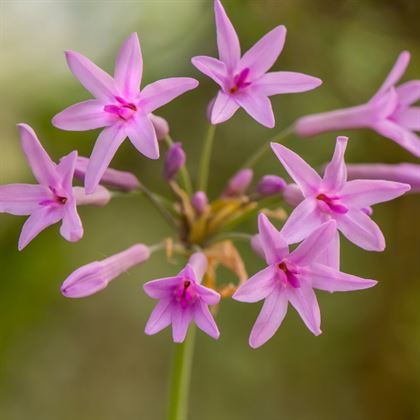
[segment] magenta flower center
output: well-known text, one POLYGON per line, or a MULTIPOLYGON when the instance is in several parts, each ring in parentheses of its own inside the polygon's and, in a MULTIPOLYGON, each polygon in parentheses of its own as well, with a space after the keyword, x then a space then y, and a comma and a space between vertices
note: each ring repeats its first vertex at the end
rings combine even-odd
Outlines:
POLYGON ((180 304, 183 309, 195 302, 197 298, 197 294, 194 286, 194 282, 188 279, 183 279, 180 284, 175 290, 175 300, 180 304))
POLYGON ((321 206, 322 209, 327 212, 333 212, 341 214, 343 214, 347 213, 349 209, 338 201, 342 198, 340 196, 336 195, 329 196, 323 193, 321 193, 316 196, 316 198, 321 206))
POLYGON ((283 282, 285 286, 290 286, 294 288, 299 288, 300 286, 300 282, 297 276, 298 273, 297 270, 289 264, 288 266, 284 260, 277 265, 277 268, 283 272, 286 276, 284 280, 284 276, 281 277, 283 282))
POLYGON ((68 199, 64 194, 61 194, 57 192, 56 188, 52 187, 48 187, 52 193, 52 197, 49 199, 44 200, 39 203, 41 206, 54 205, 64 205, 67 203, 68 199))
POLYGON ((251 83, 252 82, 247 82, 246 80, 249 74, 250 70, 249 68, 244 68, 241 72, 234 76, 233 80, 233 84, 228 91, 232 94, 236 93, 238 90, 243 89, 250 85, 251 83))
POLYGON ((133 114, 137 112, 137 108, 135 104, 127 101, 123 97, 116 96, 115 98, 118 104, 112 104, 104 106, 104 111, 113 114, 117 115, 120 119, 126 120, 130 119, 133 115, 133 114))

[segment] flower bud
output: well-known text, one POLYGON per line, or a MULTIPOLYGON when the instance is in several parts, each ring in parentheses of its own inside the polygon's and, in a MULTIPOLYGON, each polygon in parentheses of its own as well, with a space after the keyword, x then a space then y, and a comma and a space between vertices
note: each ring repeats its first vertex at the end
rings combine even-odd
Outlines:
POLYGON ((186 156, 184 151, 180 142, 172 144, 165 156, 163 175, 166 181, 170 181, 177 175, 179 171, 186 161, 186 156))
POLYGON ((253 173, 252 169, 244 169, 237 172, 228 182, 223 193, 222 192, 222 197, 226 198, 229 197, 234 197, 243 195, 251 183, 253 177, 253 173))
POLYGON ((291 206, 294 207, 298 205, 301 201, 303 201, 304 197, 300 189, 297 184, 292 183, 292 184, 287 184, 283 192, 283 197, 286 202, 291 206))
POLYGON ((194 209, 197 213, 199 215, 200 215, 205 212, 205 211, 208 207, 208 198, 205 192, 201 191, 197 191, 192 197, 191 199, 191 203, 194 209))
POLYGON ((106 287, 110 281, 114 279, 127 270, 136 265, 145 262, 150 256, 150 251, 148 247, 142 244, 136 244, 126 250, 100 261, 96 261, 83 266, 74 271, 63 283, 61 289, 62 294, 66 297, 73 298, 79 298, 88 296, 96 293, 106 287))
POLYGON ((257 186, 257 191, 261 196, 266 197, 278 194, 286 187, 286 182, 280 177, 273 175, 266 175, 262 177, 257 186))
POLYGON ((158 140, 163 140, 169 133, 169 125, 167 121, 163 118, 159 116, 153 115, 155 114, 150 114, 150 119, 154 127, 156 134, 158 140))
POLYGON ((80 187, 73 187, 73 195, 76 201, 76 206, 83 205, 90 205, 100 207, 105 206, 111 199, 111 194, 108 189, 100 185, 96 189, 94 193, 87 195, 85 192, 84 188, 80 187))

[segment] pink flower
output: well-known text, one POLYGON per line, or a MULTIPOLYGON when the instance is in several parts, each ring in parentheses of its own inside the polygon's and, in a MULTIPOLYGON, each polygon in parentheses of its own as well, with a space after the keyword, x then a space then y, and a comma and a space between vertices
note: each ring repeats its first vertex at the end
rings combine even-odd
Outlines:
POLYGON ((283 26, 278 26, 266 35, 241 57, 240 44, 235 30, 219 0, 215 0, 214 4, 217 32, 217 42, 219 53, 219 59, 206 56, 197 56, 192 59, 193 65, 203 73, 214 80, 221 88, 209 109, 211 124, 221 123, 231 118, 240 106, 253 118, 262 125, 271 128, 275 126, 275 121, 271 103, 269 97, 277 94, 302 92, 314 89, 322 83, 320 79, 299 73, 291 72, 266 72, 272 67, 283 48, 287 29, 283 26))
MULTIPOLYGON (((66 51, 66 57, 70 69, 83 85, 95 98, 73 105, 55 116, 52 121, 55 126, 64 130, 81 131, 105 127, 99 136, 92 153, 87 170, 85 184, 87 194, 93 193, 118 148, 127 136, 140 153, 151 159, 159 159, 159 149, 156 132, 153 122, 157 119, 151 113, 185 92, 194 88, 198 85, 197 81, 191 78, 174 78, 162 79, 147 86, 140 91, 143 65, 139 41, 136 33, 132 33, 123 44, 120 50, 116 61, 114 79, 81 54, 71 51, 66 51)), ((163 130, 159 119, 159 131, 163 130)))
POLYGON ((134 266, 144 262, 150 258, 150 251, 148 247, 142 244, 137 244, 119 253, 100 261, 96 261, 83 266, 74 271, 62 284, 61 291, 64 296, 70 298, 79 298, 92 295, 105 288, 109 283, 121 274, 134 266))
POLYGON ((19 240, 18 249, 22 250, 33 238, 46 228, 62 220, 60 232, 65 239, 71 242, 78 241, 83 235, 83 228, 76 207, 79 201, 83 204, 95 204, 102 205, 109 201, 111 195, 104 189, 100 190, 88 200, 82 189, 78 187, 72 188, 72 181, 78 152, 73 152, 61 159, 58 165, 53 162, 43 148, 32 128, 25 124, 19 124, 21 143, 28 162, 39 185, 15 184, 0 186, 0 212, 9 213, 15 215, 30 215, 24 225, 19 240))
POLYGON ((410 186, 402 183, 379 180, 357 180, 347 181, 347 172, 344 160, 344 155, 347 144, 347 137, 338 137, 333 157, 330 163, 326 166, 323 178, 301 158, 295 153, 280 144, 272 143, 272 149, 288 173, 300 188, 305 199, 295 208, 285 223, 282 233, 289 243, 295 243, 301 241, 327 220, 333 219, 337 222, 337 227, 350 241, 367 250, 382 251, 385 247, 385 241, 381 231, 374 221, 366 213, 365 208, 378 203, 388 201, 400 196, 409 190, 410 186))
POLYGON ((252 348, 259 347, 268 341, 275 333, 281 324, 287 312, 288 302, 295 308, 310 331, 315 335, 321 334, 320 323, 320 312, 314 288, 331 292, 365 289, 374 286, 377 282, 373 280, 368 280, 344 273, 320 263, 318 259, 334 236, 336 228, 333 220, 323 224, 304 240, 293 252, 289 253, 287 242, 282 234, 270 222, 265 215, 260 214, 258 222, 260 239, 267 266, 252 277, 235 292, 233 299, 243 302, 256 302, 264 299, 264 304, 250 335, 249 343, 252 348))
POLYGON ((151 298, 159 300, 150 317, 145 328, 145 333, 149 335, 157 333, 172 323, 172 334, 174 342, 180 343, 184 341, 189 324, 193 319, 198 327, 214 339, 218 339, 220 334, 216 324, 208 308, 209 305, 216 305, 220 300, 220 294, 200 284, 207 268, 207 259, 203 253, 196 253, 191 256, 189 261, 185 268, 176 276, 155 280, 144 284, 144 290, 151 298))
POLYGON ((365 104, 354 107, 318 114, 307 116, 299 119, 296 124, 296 133, 302 136, 310 136, 329 131, 362 128, 371 128, 381 135, 391 139, 416 156, 420 158, 420 139, 413 131, 420 131, 420 108, 412 105, 420 99, 420 80, 413 80, 396 87, 395 84, 400 80, 408 65, 411 55, 405 50, 400 55, 388 76, 376 94, 365 104))

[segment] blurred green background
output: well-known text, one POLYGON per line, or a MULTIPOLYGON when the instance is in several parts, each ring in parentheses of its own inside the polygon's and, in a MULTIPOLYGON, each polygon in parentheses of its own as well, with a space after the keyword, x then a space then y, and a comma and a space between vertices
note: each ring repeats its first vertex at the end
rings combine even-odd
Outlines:
MULTIPOLYGON (((144 198, 115 198, 106 208, 80 208, 86 235, 78 244, 69 244, 59 237, 57 225, 42 233, 20 254, 16 243, 24 219, 7 215, 0 216, 0 420, 151 420, 164 418, 172 343, 169 330, 150 338, 142 331, 154 303, 142 292, 142 282, 178 271, 161 254, 116 280, 104 291, 88 299, 72 300, 60 296, 59 287, 69 273, 82 264, 107 256, 137 242, 154 243, 170 232, 144 198)), ((381 226, 388 242, 385 253, 367 253, 343 240, 342 270, 381 281, 373 290, 343 294, 319 293, 324 333, 315 339, 291 308, 282 328, 269 343, 255 352, 247 346, 248 335, 260 306, 224 301, 217 318, 222 334, 218 343, 199 333, 192 381, 191 420, 338 420, 408 420, 420 418, 420 343, 419 196, 410 195, 375 208, 374 218, 381 226)), ((206 126, 205 107, 217 88, 190 65, 190 57, 201 54, 215 55, 216 45, 211 1, 7 1, 0 2, 0 84, 1 118, 0 183, 34 182, 20 147, 15 123, 24 122, 32 125, 54 160, 74 149, 88 156, 98 132, 61 132, 50 125, 51 116, 71 104, 90 97, 66 67, 63 52, 66 48, 82 52, 111 73, 119 44, 132 31, 139 32, 145 65, 143 85, 164 76, 193 76, 201 81, 200 87, 169 104, 159 113, 169 119, 173 137, 184 142, 192 173, 196 174, 199 153, 206 126)), ((419 3, 414 0, 339 0, 225 1, 225 7, 236 27, 244 50, 277 24, 287 25, 287 44, 274 69, 301 71, 324 79, 324 85, 313 92, 273 97, 278 130, 285 127, 301 115, 364 102, 375 92, 403 48, 412 51, 412 60, 404 81, 418 77, 420 61, 419 32, 419 3)), ((219 194, 225 180, 255 148, 272 134, 241 112, 217 130, 211 177, 211 195, 219 194)), ((413 157, 390 141, 364 130, 352 132, 347 155, 348 162, 410 162, 413 157)), ((169 196, 161 177, 161 162, 146 161, 126 142, 113 161, 113 167, 133 170, 146 184, 169 196)), ((292 139, 288 144, 312 164, 320 165, 331 157, 335 134, 326 134, 312 140, 292 139)), ((258 176, 266 173, 285 174, 275 157, 267 156, 256 172, 258 176)), ((261 268, 261 261, 245 246, 240 246, 249 274, 261 268)), ((247 228, 255 231, 254 221, 247 228)))

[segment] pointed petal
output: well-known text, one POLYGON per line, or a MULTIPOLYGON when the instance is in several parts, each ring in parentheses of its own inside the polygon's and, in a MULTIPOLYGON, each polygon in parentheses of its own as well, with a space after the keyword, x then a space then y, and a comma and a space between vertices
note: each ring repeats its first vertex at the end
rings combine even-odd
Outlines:
POLYGON ((235 300, 242 302, 247 302, 252 303, 267 298, 273 291, 276 285, 275 270, 274 266, 271 265, 258 272, 238 288, 232 297, 235 300))
POLYGON ((231 96, 227 94, 222 91, 219 91, 211 108, 210 115, 210 119, 212 124, 219 124, 224 122, 232 117, 239 108, 239 106, 235 100, 231 96))
POLYGON ((115 115, 104 111, 104 101, 93 99, 78 103, 67 108, 53 117, 52 122, 54 126, 63 130, 74 131, 82 131, 105 127, 114 123, 119 118, 115 115))
POLYGON ((290 254, 289 259, 298 266, 305 266, 310 264, 320 256, 327 248, 335 236, 336 230, 336 224, 334 220, 331 220, 323 224, 312 233, 290 254))
POLYGON ((193 315, 192 311, 190 307, 184 309, 177 305, 172 311, 172 335, 174 343, 182 343, 184 340, 190 323, 192 319, 193 315))
POLYGON ((259 232, 261 243, 264 253, 267 264, 272 264, 278 262, 288 254, 288 245, 285 240, 281 233, 277 230, 269 220, 265 214, 260 213, 258 217, 258 224, 259 232))
POLYGON ((263 345, 273 336, 280 326, 287 312, 288 301, 284 289, 279 288, 275 288, 271 294, 266 299, 259 315, 252 329, 249 339, 250 346, 254 349, 263 345))
POLYGON ((143 285, 143 289, 148 296, 154 299, 169 298, 173 293, 174 289, 179 285, 181 280, 179 276, 169 277, 153 280, 148 282, 143 285))
POLYGON ((8 213, 14 215, 29 215, 40 208, 40 203, 51 198, 51 192, 45 187, 40 185, 20 184, 12 184, 0 186, 0 213, 8 213))
POLYGON ((62 158, 57 166, 57 173, 59 174, 62 187, 71 195, 72 191, 72 185, 78 154, 76 150, 67 155, 62 158))
POLYGON ((197 326, 203 331, 211 337, 215 339, 219 339, 220 333, 213 317, 209 310, 208 306, 204 302, 200 302, 195 305, 194 310, 194 320, 197 326))
POLYGON ((58 222, 62 217, 62 208, 53 208, 45 206, 33 212, 29 218, 26 221, 22 229, 19 240, 18 248, 20 251, 27 246, 29 242, 43 230, 48 227, 58 222))
POLYGON ((336 230, 332 240, 330 242, 326 249, 320 254, 316 260, 317 263, 339 270, 340 266, 340 239, 338 230, 336 230))
POLYGON ((412 106, 414 107, 404 109, 398 113, 395 117, 396 122, 400 125, 409 130, 420 131, 420 107, 416 107, 412 106))
POLYGON ((235 30, 226 13, 220 1, 219 0, 215 0, 214 5, 217 35, 217 42, 220 60, 224 62, 229 70, 234 70, 240 58, 240 46, 238 37, 235 30))
POLYGON ((343 215, 338 215, 336 219, 338 228, 344 235, 347 239, 363 249, 370 251, 383 251, 385 248, 385 240, 380 229, 372 219, 361 210, 350 210, 349 212, 343 215))
POLYGON ((160 155, 159 150, 159 146, 155 130, 152 122, 147 115, 138 114, 126 124, 126 133, 132 143, 140 153, 151 159, 158 159, 160 155))
POLYGON ((301 287, 297 288, 287 288, 287 296, 290 302, 299 314, 305 324, 312 333, 317 336, 321 334, 320 323, 320 311, 316 296, 311 286, 302 282, 301 287))
POLYGON ((101 132, 96 142, 89 161, 85 178, 85 189, 87 194, 92 194, 95 190, 101 179, 105 171, 109 165, 117 150, 126 137, 126 133, 122 124, 117 124, 106 128, 101 132))
POLYGON ((205 302, 208 305, 212 306, 217 304, 220 302, 221 296, 218 292, 215 291, 200 284, 196 284, 196 288, 200 297, 204 303, 205 302))
POLYGON ((280 94, 294 93, 305 92, 314 89, 322 84, 322 81, 318 78, 301 73, 282 71, 277 72, 272 72, 264 74, 260 79, 254 82, 255 87, 257 87, 259 92, 266 96, 270 96, 280 94))
POLYGON ((324 223, 327 219, 319 210, 315 199, 306 199, 297 206, 289 216, 284 225, 281 232, 288 244, 291 244, 299 242, 304 239, 318 227, 324 223))
POLYGON ((189 259, 188 263, 191 267, 194 273, 195 280, 200 284, 207 270, 208 266, 208 260, 205 254, 201 252, 194 252, 189 259))
POLYGON ((83 234, 83 228, 82 223, 76 209, 76 203, 74 202, 66 205, 64 209, 62 224, 60 229, 60 233, 67 241, 72 242, 76 242, 82 238, 83 234))
POLYGON ((80 82, 92 95, 98 99, 107 100, 113 100, 118 93, 114 81, 109 74, 102 70, 86 57, 79 53, 72 51, 67 51, 65 52, 67 62, 70 69, 74 75, 80 82))
POLYGON ((132 97, 139 93, 142 76, 143 66, 142 54, 137 33, 132 33, 123 43, 119 51, 116 61, 114 75, 115 79, 115 83, 119 90, 125 95, 129 97, 132 97))
POLYGON ((18 126, 20 133, 22 147, 29 164, 35 177, 39 183, 48 187, 54 187, 58 181, 58 176, 56 170, 56 166, 40 143, 33 129, 29 126, 25 124, 18 124, 18 126))
POLYGON ((247 91, 245 92, 235 94, 235 99, 238 104, 253 118, 258 122, 264 126, 272 129, 275 125, 275 120, 272 108, 272 105, 268 97, 260 94, 257 89, 247 89, 247 91))
POLYGON ((333 268, 318 264, 314 264, 305 268, 305 274, 304 276, 311 285, 312 283, 312 287, 330 292, 341 291, 347 291, 367 289, 376 285, 378 281, 362 278, 341 272, 333 268))
POLYGON ((377 180, 353 180, 346 183, 344 187, 340 192, 341 200, 344 204, 358 209, 375 204, 392 200, 402 195, 406 192, 410 190, 410 185, 398 182, 377 180))
POLYGON ((340 136, 337 137, 335 149, 333 157, 330 163, 326 166, 322 183, 324 188, 331 191, 337 191, 341 189, 344 185, 347 179, 347 171, 344 159, 344 156, 348 141, 348 137, 340 136))
POLYGON ((192 58, 192 64, 200 71, 212 79, 224 89, 227 72, 227 69, 225 63, 215 58, 206 56, 197 56, 192 58))
POLYGON ((388 75, 382 85, 377 92, 374 97, 375 98, 393 86, 399 81, 406 70, 410 60, 410 53, 407 51, 403 51, 399 56, 393 67, 388 75))
POLYGON ((321 184, 321 179, 317 172, 311 167, 298 155, 289 149, 282 145, 277 143, 271 143, 272 149, 290 176, 299 186, 305 196, 316 194, 321 184))
POLYGON ((142 91, 140 95, 139 108, 143 110, 146 114, 150 113, 168 103, 184 93, 197 87, 198 83, 195 79, 184 77, 176 77, 172 78, 168 78, 157 81, 146 86, 142 91))
POLYGON ((285 42, 286 34, 286 28, 282 25, 276 27, 264 36, 251 48, 246 52, 240 60, 238 66, 240 70, 248 68, 250 71, 250 79, 257 79, 269 70, 273 65, 282 51, 285 42))
POLYGON ((420 158, 420 138, 414 133, 404 128, 389 120, 383 120, 376 124, 374 128, 379 134, 383 136, 391 139, 407 150, 415 156, 420 158))
POLYGON ((145 332, 147 335, 151 335, 155 334, 159 332, 168 326, 171 322, 171 299, 162 299, 157 303, 150 316, 145 327, 145 332))
POLYGON ((399 103, 404 106, 409 106, 417 102, 420 98, 420 80, 413 80, 402 84, 396 88, 399 103))

